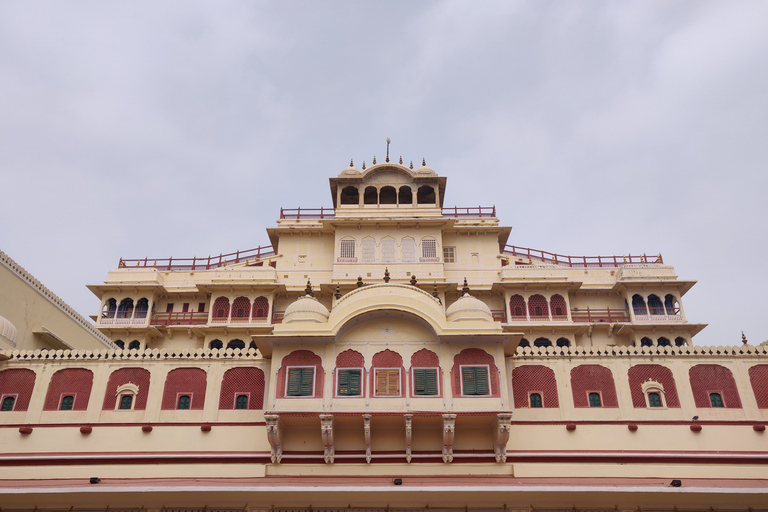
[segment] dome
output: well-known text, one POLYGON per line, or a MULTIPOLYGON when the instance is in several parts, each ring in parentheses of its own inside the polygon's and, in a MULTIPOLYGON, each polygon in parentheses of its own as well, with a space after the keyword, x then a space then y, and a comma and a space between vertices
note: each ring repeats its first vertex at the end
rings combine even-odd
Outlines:
POLYGON ((0 343, 4 343, 9 345, 12 347, 16 347, 17 330, 15 326, 8 320, 0 315, 0 343))
POLYGON ((472 296, 466 291, 457 301, 447 308, 446 313, 447 321, 476 320, 493 321, 493 317, 489 306, 480 300, 472 296))
POLYGON ((352 162, 350 162, 350 166, 342 170, 342 171, 339 176, 340 177, 357 177, 361 176, 361 171, 352 165, 352 162))
POLYGON ((419 177, 436 177, 437 175, 435 171, 431 168, 423 164, 422 166, 414 170, 414 176, 419 177))
POLYGON ((296 321, 327 322, 329 315, 329 310, 313 296, 305 295, 292 303, 287 307, 284 313, 283 323, 288 323, 296 321))

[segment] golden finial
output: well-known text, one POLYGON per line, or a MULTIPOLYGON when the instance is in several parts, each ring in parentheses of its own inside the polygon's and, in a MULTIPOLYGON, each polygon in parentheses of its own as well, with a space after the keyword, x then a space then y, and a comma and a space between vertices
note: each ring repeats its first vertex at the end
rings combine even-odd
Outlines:
POLYGON ((366 169, 366 165, 364 160, 362 164, 362 170, 365 170, 366 169))
POLYGON ((341 297, 340 286, 337 282, 336 292, 335 293, 335 297, 338 301, 341 297))
POLYGON ((388 283, 390 280, 390 274, 388 270, 389 269, 385 267, 384 280, 385 283, 388 283))
POLYGON ((465 277, 464 279, 462 291, 463 293, 463 295, 468 295, 470 291, 469 287, 468 286, 467 278, 465 277))
POLYGON ((350 167, 354 167, 353 159, 351 159, 350 162, 350 167))
POLYGON ((386 162, 389 162, 389 152, 390 138, 387 138, 387 149, 386 158, 386 162))
POLYGON ((439 298, 439 294, 436 282, 433 285, 433 296, 437 298, 439 298))
POLYGON ((641 263, 645 263, 646 261, 645 262, 645 257, 644 255, 640 257, 640 261, 641 263))
POLYGON ((422 166, 426 166, 425 159, 426 158, 423 158, 422 165, 422 166))
POLYGON ((744 345, 748 344, 748 341, 743 331, 742 330, 741 336, 741 340, 744 345))
POLYGON ((411 160, 410 165, 410 169, 413 169, 413 164, 411 160))
POLYGON ((399 164, 401 164, 402 166, 403 162, 402 157, 401 155, 399 159, 399 164))
POLYGON ((361 276, 359 276, 356 283, 358 288, 363 287, 364 285, 363 281, 361 276))
POLYGON ((412 274, 410 281, 410 283, 412 286, 416 286, 417 282, 415 275, 416 274, 412 274))
POLYGON ((305 290, 307 296, 314 296, 311 284, 310 279, 308 279, 307 284, 305 290))
POLYGON ((376 158, 374 155, 373 160, 373 165, 376 165, 376 158))

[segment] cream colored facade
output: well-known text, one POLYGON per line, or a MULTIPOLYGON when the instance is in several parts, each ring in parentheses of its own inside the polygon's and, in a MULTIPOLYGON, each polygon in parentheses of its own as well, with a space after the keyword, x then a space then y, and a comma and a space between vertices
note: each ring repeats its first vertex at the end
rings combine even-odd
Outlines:
POLYGON ((766 347, 696 347, 692 339, 705 325, 688 322, 681 299, 694 283, 677 279, 673 268, 656 255, 597 258, 566 257, 507 245, 510 229, 500 225, 494 208, 443 208, 446 180, 425 166, 415 169, 387 162, 364 169, 347 168, 330 180, 333 209, 284 211, 269 235, 271 247, 220 257, 188 260, 122 260, 103 283, 89 287, 102 300, 96 327, 122 350, 4 351, 10 359, 0 363, 0 402, 12 396, 13 409, 0 412, 0 502, 2 507, 119 509, 374 510, 509 510, 768 509, 768 368, 766 347))

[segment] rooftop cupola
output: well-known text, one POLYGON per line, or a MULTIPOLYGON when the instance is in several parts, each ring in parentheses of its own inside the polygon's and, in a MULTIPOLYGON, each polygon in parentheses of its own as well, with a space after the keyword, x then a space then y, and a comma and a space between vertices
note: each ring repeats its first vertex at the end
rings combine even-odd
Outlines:
POLYGON ((292 303, 285 309, 283 323, 300 322, 300 321, 309 322, 316 322, 320 323, 327 322, 329 315, 329 310, 315 298, 310 281, 308 279, 305 295, 292 303))
POLYGON ((466 277, 463 284, 462 296, 447 308, 446 313, 446 317, 448 321, 479 320, 483 320, 493 322, 493 316, 488 305, 476 298, 471 296, 466 277))

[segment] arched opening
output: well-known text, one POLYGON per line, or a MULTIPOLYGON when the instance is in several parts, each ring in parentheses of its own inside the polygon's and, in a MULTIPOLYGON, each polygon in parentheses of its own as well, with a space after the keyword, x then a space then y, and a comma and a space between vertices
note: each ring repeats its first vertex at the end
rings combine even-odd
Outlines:
POLYGON ((123 349, 125 348, 125 344, 123 340, 115 340, 114 343, 119 349, 123 349))
POLYGON ((365 188, 364 195, 364 204, 369 205, 374 205, 378 204, 378 192, 376 187, 370 186, 365 188))
POLYGON ((255 341, 252 340, 249 344, 249 349, 253 349, 257 350, 257 346, 255 342, 255 341))
POLYGON ((667 347, 671 346, 671 343, 669 339, 665 337, 660 337, 657 341, 657 345, 661 347, 667 347))
POLYGON ((146 318, 149 309, 148 302, 148 298, 142 298, 137 302, 134 317, 137 318, 146 318))
POLYGON ((341 194, 341 205, 359 205, 359 191, 356 187, 352 186, 347 186, 342 189, 341 194))
POLYGON ((213 312, 213 317, 214 321, 222 322, 226 322, 228 318, 229 314, 229 299, 226 297, 219 297, 214 301, 213 312))
POLYGON ((560 294, 556 294, 551 297, 550 305, 553 317, 557 317, 562 319, 567 317, 566 303, 564 298, 560 294))
POLYGON ((397 204, 397 192, 395 188, 391 186, 386 186, 381 189, 380 193, 379 202, 381 204, 397 204))
POLYGON ((209 344, 209 348, 212 349, 222 349, 223 347, 223 343, 222 341, 218 339, 213 339, 209 344))
POLYGON ((510 299, 510 310, 511 318, 517 320, 526 319, 525 306, 525 301, 521 295, 515 294, 510 299))
POLYGON ((641 347, 649 347, 653 346, 653 342, 650 338, 646 337, 643 337, 641 340, 641 347))
POLYGON ((227 348, 238 349, 243 349, 245 348, 245 344, 243 340, 239 339, 232 339, 234 340, 230 340, 227 344, 227 348))
POLYGON ((537 338, 534 342, 534 346, 539 347, 551 347, 552 343, 550 339, 543 337, 539 337, 541 338, 537 338))
POLYGON ((105 302, 102 317, 107 318, 114 318, 117 308, 117 304, 115 298, 110 298, 105 302))
POLYGON ((139 341, 138 340, 134 340, 130 342, 128 348, 130 350, 139 350, 141 347, 141 345, 139 341))
POLYGON ((530 407, 533 408, 542 408, 542 399, 540 394, 538 393, 531 393, 530 398, 530 407))
POLYGON ((436 204, 436 198, 434 188, 430 186, 425 185, 418 188, 417 194, 417 204, 436 204))
POLYGON ((647 311, 645 301, 641 295, 635 294, 632 298, 632 303, 633 311, 635 315, 647 315, 647 311))
POLYGON ((250 300, 244 296, 239 296, 233 302, 232 307, 231 322, 248 322, 251 307, 250 300))
POLYGON ((412 205, 413 201, 412 190, 409 186, 400 186, 399 192, 398 203, 401 205, 412 205))
POLYGON ((679 347, 687 345, 686 344, 686 339, 682 337, 676 337, 675 340, 675 346, 679 347))
POLYGON ((133 311, 134 304, 133 299, 126 298, 121 301, 119 306, 117 310, 117 318, 131 318, 133 311))
POLYGON ((520 347, 530 347, 530 343, 528 339, 523 338, 518 345, 520 347))
POLYGON ((666 294, 664 303, 667 315, 680 315, 679 305, 675 297, 671 294, 666 294))
POLYGON ((365 237, 361 242, 361 261, 364 263, 374 263, 376 254, 376 246, 374 238, 365 237))
POLYGON ((549 318, 549 313, 548 302, 543 296, 539 294, 535 294, 529 298, 528 304, 529 316, 532 318, 549 318))
POLYGON ((267 297, 261 296, 254 299, 253 306, 253 318, 267 318, 269 309, 269 303, 267 297))
POLYGON ((648 297, 648 304, 650 311, 651 315, 664 315, 664 306, 660 298, 654 294, 653 294, 648 297))
POLYGON ((570 345, 570 340, 562 337, 557 339, 556 344, 557 347, 569 347, 570 345))

